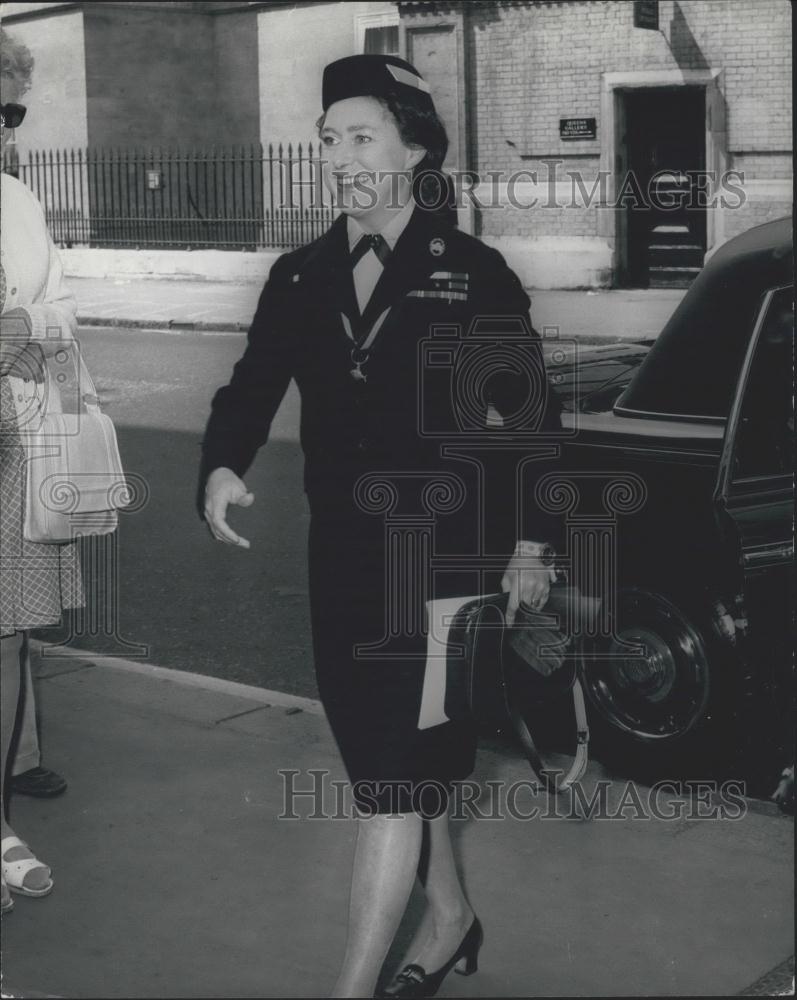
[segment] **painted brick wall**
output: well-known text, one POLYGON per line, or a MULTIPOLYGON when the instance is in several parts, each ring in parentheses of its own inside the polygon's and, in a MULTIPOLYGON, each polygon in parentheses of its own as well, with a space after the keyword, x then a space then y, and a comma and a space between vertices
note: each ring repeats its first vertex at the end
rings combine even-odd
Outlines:
POLYGON ((214 141, 220 144, 256 144, 260 138, 259 128, 260 72, 267 74, 267 67, 260 67, 257 38, 257 15, 255 11, 247 12, 236 12, 212 18, 215 63, 214 72, 216 95, 216 113, 215 124, 218 134, 214 141))
POLYGON ((215 82, 212 19, 200 13, 148 8, 117 8, 95 3, 84 12, 89 145, 101 147, 200 146, 218 142, 215 109, 215 82))

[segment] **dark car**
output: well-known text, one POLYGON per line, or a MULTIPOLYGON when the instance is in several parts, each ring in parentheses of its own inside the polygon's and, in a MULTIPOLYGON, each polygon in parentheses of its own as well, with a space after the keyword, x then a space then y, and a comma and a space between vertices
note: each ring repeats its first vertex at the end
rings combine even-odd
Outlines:
POLYGON ((792 655, 793 469, 792 353, 793 349, 793 260, 791 219, 758 226, 724 244, 704 268, 654 343, 589 354, 579 376, 580 392, 570 376, 559 377, 565 432, 569 432, 559 478, 570 481, 570 493, 559 503, 567 518, 566 560, 573 578, 603 597, 604 617, 594 635, 581 635, 582 671, 596 734, 627 766, 661 764, 675 778, 687 772, 739 774, 771 784, 775 770, 793 762, 794 704, 792 655))

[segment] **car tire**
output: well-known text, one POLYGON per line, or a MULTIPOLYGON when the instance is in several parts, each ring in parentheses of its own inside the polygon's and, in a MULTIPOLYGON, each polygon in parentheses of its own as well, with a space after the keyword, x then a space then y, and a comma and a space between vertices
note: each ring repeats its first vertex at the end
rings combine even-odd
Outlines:
POLYGON ((733 672, 728 665, 728 650, 713 632, 705 600, 673 599, 657 586, 627 586, 619 588, 615 607, 609 616, 610 634, 579 638, 579 670, 587 700, 594 750, 604 762, 630 777, 659 777, 662 767, 668 778, 716 776, 731 763, 732 755, 727 728, 733 672))

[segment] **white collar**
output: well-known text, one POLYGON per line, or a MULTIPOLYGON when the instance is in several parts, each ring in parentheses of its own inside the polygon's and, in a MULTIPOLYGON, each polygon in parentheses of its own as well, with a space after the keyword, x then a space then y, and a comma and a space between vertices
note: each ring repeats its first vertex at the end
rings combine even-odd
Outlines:
MULTIPOLYGON (((399 211, 394 214, 379 234, 385 239, 391 251, 395 249, 396 243, 406 227, 412 214, 415 204, 414 200, 410 199, 408 203, 399 211)), ((350 251, 357 244, 363 235, 370 235, 353 216, 347 216, 347 232, 350 251)))

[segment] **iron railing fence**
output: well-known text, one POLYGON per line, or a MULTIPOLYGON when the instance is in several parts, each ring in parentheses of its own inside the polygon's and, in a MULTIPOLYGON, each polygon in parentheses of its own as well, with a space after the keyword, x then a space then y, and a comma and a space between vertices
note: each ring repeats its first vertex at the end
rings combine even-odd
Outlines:
POLYGON ((322 235, 336 215, 322 181, 320 146, 293 144, 238 146, 186 151, 158 150, 51 150, 30 152, 25 163, 6 150, 2 166, 31 188, 43 206, 54 241, 64 246, 150 248, 291 249, 322 235))

